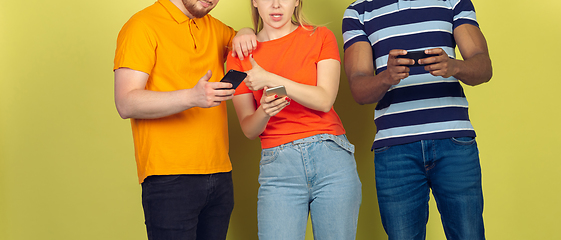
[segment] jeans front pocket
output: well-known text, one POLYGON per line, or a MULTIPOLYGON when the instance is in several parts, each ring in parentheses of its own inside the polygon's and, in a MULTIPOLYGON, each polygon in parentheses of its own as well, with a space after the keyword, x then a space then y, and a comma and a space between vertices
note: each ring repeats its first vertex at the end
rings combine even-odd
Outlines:
POLYGON ((171 183, 178 179, 181 175, 150 175, 152 176, 148 176, 144 181, 144 183, 149 184, 166 184, 171 183))
POLYGON ((324 140, 326 141, 322 141, 325 146, 334 151, 345 151, 346 149, 342 147, 338 144, 335 142, 331 140, 324 140))
POLYGON ((390 148, 389 146, 384 146, 386 147, 375 148, 374 151, 376 153, 380 153, 384 152, 390 148))
POLYGON ((327 148, 328 148, 334 151, 346 151, 350 153, 350 154, 354 154, 354 152, 355 146, 349 142, 345 135, 341 135, 337 136, 333 135, 329 135, 324 138, 327 138, 321 141, 327 148))
POLYGON ((473 137, 452 137, 451 140, 453 143, 462 146, 466 146, 471 145, 475 143, 475 138, 473 137))
POLYGON ((265 165, 274 162, 278 155, 279 147, 275 147, 271 148, 263 149, 261 155, 260 165, 265 165))

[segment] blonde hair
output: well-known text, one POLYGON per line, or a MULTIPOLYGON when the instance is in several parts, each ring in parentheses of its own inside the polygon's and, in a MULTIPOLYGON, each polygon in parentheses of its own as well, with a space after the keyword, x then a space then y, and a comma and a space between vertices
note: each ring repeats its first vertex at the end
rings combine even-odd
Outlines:
MULTIPOLYGON (((314 31, 316 30, 317 26, 314 25, 308 21, 305 17, 303 13, 303 0, 296 0, 299 4, 296 6, 291 19, 291 23, 295 25, 298 25, 302 27, 307 30, 314 31)), ((253 26, 256 33, 259 32, 263 29, 263 21, 260 15, 259 14, 257 7, 253 6, 253 0, 250 0, 252 9, 252 14, 253 26)))

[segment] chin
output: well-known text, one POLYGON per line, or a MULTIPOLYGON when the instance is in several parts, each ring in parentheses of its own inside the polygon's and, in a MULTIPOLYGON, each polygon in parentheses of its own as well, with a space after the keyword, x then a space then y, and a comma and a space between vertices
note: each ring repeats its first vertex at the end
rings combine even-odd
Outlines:
POLYGON ((183 1, 185 7, 190 14, 196 18, 201 18, 208 14, 215 6, 216 5, 209 6, 209 8, 205 8, 201 6, 197 6, 196 3, 188 4, 184 1, 183 1))
POLYGON ((208 14, 209 13, 211 9, 207 10, 187 10, 196 18, 201 18, 208 14))

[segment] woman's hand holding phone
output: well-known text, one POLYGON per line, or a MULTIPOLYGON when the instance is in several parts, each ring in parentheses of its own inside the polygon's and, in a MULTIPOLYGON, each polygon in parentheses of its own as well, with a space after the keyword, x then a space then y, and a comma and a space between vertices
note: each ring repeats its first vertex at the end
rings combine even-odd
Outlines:
MULTIPOLYGON (((264 111, 269 117, 275 116, 277 114, 283 109, 290 104, 291 99, 286 96, 286 94, 283 95, 285 96, 281 96, 276 93, 271 91, 267 91, 269 88, 265 86, 264 89, 262 97, 260 101, 261 107, 264 111)), ((283 91, 284 90, 284 86, 282 86, 283 91)))

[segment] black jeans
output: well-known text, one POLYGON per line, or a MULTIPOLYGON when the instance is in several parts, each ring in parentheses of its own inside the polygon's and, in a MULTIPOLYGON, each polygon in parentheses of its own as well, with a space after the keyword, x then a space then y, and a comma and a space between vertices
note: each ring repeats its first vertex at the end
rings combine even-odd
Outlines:
POLYGON ((194 240, 215 240, 226 239, 230 216, 234 205, 233 185, 231 172, 203 175, 163 175, 147 177, 142 184, 142 199, 148 236, 148 240, 173 240, 177 239, 194 240))

